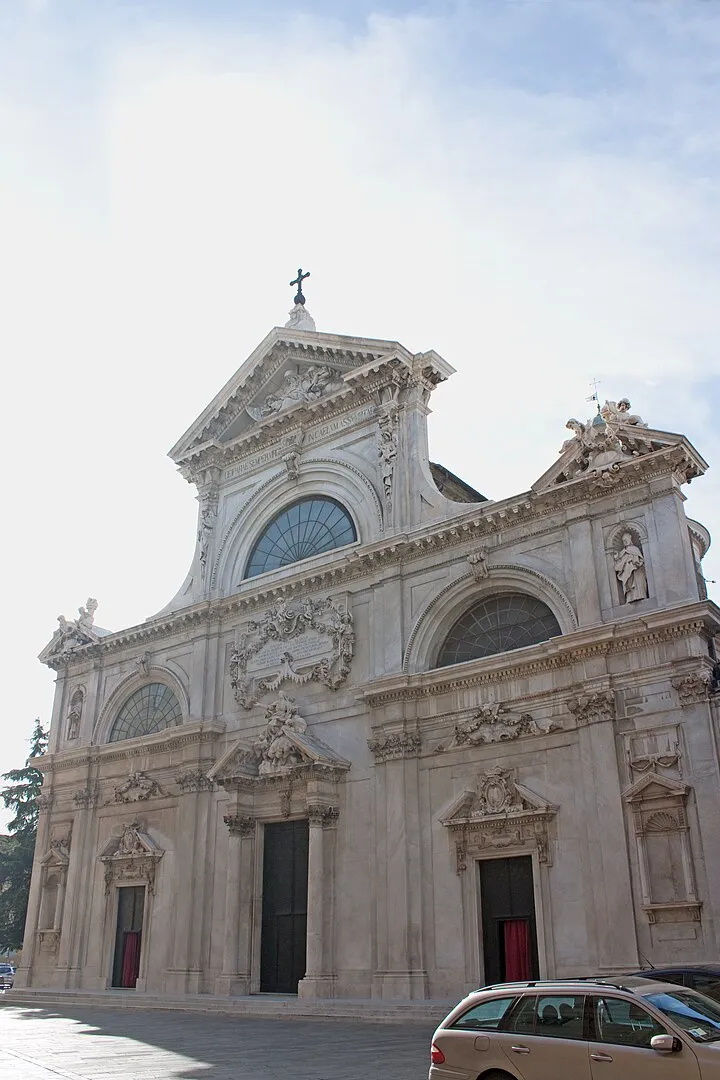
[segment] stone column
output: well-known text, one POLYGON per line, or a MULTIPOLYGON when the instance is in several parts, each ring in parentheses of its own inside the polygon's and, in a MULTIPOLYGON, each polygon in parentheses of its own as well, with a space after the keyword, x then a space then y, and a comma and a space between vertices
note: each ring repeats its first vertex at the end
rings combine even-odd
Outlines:
POLYGON ((299 984, 298 993, 300 997, 327 998, 335 997, 336 976, 334 970, 333 938, 334 864, 335 825, 339 812, 336 807, 326 804, 313 804, 308 807, 309 831, 306 974, 299 984))
POLYGON ((227 814, 224 819, 229 831, 226 888, 222 975, 216 980, 216 993, 226 996, 238 996, 250 993, 250 971, 252 932, 252 909, 254 861, 254 837, 256 824, 254 818, 227 814))
POLYGON ((428 994, 428 978, 423 962, 422 891, 419 789, 417 758, 421 738, 415 733, 401 731, 394 733, 384 733, 368 741, 376 759, 376 845, 378 865, 377 916, 377 965, 373 980, 372 997, 394 999, 425 999, 428 994))

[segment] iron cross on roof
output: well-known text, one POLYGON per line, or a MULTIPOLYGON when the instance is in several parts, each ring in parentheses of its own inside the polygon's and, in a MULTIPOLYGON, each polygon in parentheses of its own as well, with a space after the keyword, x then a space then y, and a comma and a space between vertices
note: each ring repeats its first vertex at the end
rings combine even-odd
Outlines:
POLYGON ((305 298, 302 292, 302 282, 310 276, 310 272, 303 273, 302 268, 298 268, 297 278, 290 282, 290 286, 297 286, 297 292, 294 298, 294 303, 304 305, 305 303, 305 298))

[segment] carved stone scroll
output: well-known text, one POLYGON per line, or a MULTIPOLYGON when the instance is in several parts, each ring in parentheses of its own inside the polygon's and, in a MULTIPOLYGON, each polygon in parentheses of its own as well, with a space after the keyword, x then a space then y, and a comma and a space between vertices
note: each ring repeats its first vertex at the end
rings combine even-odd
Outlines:
POLYGON ((114 787, 112 801, 116 803, 128 803, 147 800, 153 797, 158 797, 166 794, 157 782, 139 771, 132 771, 125 782, 114 787))
POLYGON ((503 704, 497 703, 490 705, 483 705, 467 719, 456 724, 452 739, 448 744, 442 743, 436 747, 436 752, 490 743, 512 740, 525 736, 547 734, 562 729, 562 722, 551 720, 543 725, 534 720, 530 714, 515 714, 508 712, 503 704))
POLYGON ((699 674, 690 674, 690 675, 673 679, 672 684, 678 695, 680 706, 685 707, 709 700, 710 680, 699 674))
POLYGON ((202 769, 197 769, 180 773, 175 777, 175 781, 180 788, 183 794, 195 793, 213 788, 213 783, 202 769))
POLYGON ((575 718, 578 727, 594 723, 615 719, 615 703, 614 694, 608 691, 575 696, 568 703, 568 709, 575 718))
POLYGON ((381 734, 368 740, 368 746, 375 758, 377 764, 383 763, 390 760, 394 760, 417 756, 420 752, 421 746, 421 738, 419 734, 404 731, 395 733, 381 734))
POLYGON ((277 691, 286 680, 299 686, 315 680, 335 690, 347 679, 354 653, 355 641, 353 618, 346 605, 335 599, 307 600, 289 603, 282 597, 258 618, 250 621, 239 634, 229 662, 230 682, 237 702, 245 709, 253 708, 260 694, 277 691), (297 653, 314 656, 311 662, 304 663, 295 657, 297 653))

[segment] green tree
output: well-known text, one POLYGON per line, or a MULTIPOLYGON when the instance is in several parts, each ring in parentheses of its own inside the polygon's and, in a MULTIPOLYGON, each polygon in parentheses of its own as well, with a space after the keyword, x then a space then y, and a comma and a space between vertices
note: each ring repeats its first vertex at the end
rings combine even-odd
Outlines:
POLYGON ((14 815, 8 826, 8 835, 0 836, 0 950, 19 949, 22 943, 37 829, 37 801, 42 783, 42 773, 32 765, 33 759, 43 754, 47 747, 47 734, 37 718, 30 741, 30 752, 24 768, 9 771, 1 777, 9 783, 0 792, 0 797, 6 808, 12 810, 14 815))

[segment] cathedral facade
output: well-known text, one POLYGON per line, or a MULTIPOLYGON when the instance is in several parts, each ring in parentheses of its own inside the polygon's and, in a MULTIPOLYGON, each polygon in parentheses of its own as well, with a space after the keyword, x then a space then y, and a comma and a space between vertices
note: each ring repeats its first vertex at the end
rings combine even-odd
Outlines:
POLYGON ((716 653, 720 612, 707 598, 700 566, 710 535, 685 515, 683 486, 707 467, 686 437, 649 427, 625 399, 606 402, 588 423, 571 419, 559 457, 526 493, 494 503, 429 458, 426 421, 430 396, 453 369, 435 351, 413 354, 396 342, 320 334, 300 301, 286 327, 271 332, 170 452, 199 501, 197 546, 189 576, 170 605, 140 625, 112 633, 96 626, 94 599, 61 623, 40 658, 58 673, 49 752, 40 762, 44 780, 25 941, 15 986, 227 995, 273 992, 320 998, 444 999, 496 979, 584 975, 654 963, 703 960, 720 954, 720 774, 716 653))

